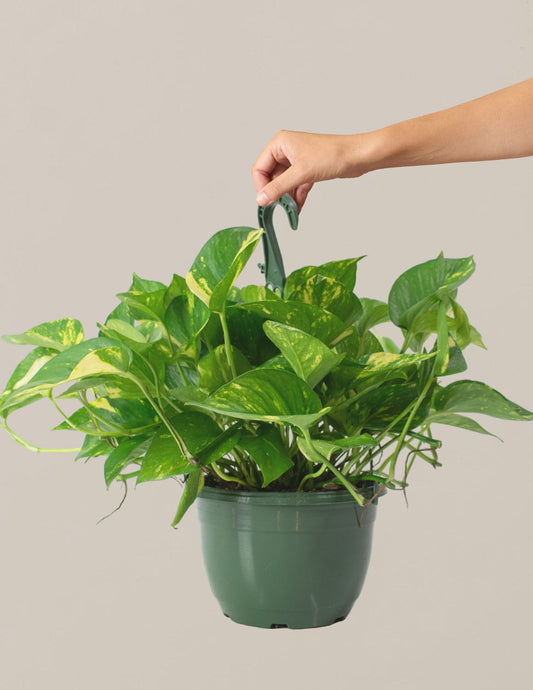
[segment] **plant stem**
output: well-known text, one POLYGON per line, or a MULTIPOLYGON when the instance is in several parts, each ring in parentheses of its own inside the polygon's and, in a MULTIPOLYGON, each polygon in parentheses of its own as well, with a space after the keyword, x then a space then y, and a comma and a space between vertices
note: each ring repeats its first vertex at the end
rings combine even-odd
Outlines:
POLYGON ((225 475, 222 471, 221 472, 215 463, 211 463, 210 467, 216 475, 218 477, 224 481, 229 482, 235 482, 248 488, 250 487, 244 480, 237 477, 229 476, 225 475))
POLYGON ((324 463, 316 472, 310 473, 304 476, 298 486, 297 491, 302 491, 303 486, 308 480, 317 478, 323 474, 327 467, 324 463))
POLYGON ((195 456, 189 451, 185 442, 178 432, 174 428, 162 408, 154 399, 147 388, 134 376, 131 375, 127 377, 138 386, 153 408, 160 417, 178 446, 184 457, 192 464, 195 462, 195 456))
POLYGON ((400 351, 400 354, 405 354, 410 345, 413 339, 413 334, 409 331, 405 334, 404 342, 400 351))
POLYGON ((233 354, 225 312, 224 309, 219 315, 223 331, 225 347, 226 354, 228 362, 231 372, 233 378, 236 378, 237 374, 233 354))
MULTIPOLYGON (((94 432, 88 430, 73 423, 58 405, 52 394, 52 389, 48 393, 48 397, 58 412, 65 420, 68 425, 74 430, 84 434, 100 436, 104 433, 101 429, 99 429, 95 422, 95 416, 97 420, 99 416, 93 413, 94 416, 89 415, 96 428, 94 432)), ((114 424, 108 420, 102 420, 106 424, 117 432, 122 433, 124 432, 123 428, 114 424)))
POLYGON ((45 448, 36 446, 23 438, 9 427, 6 420, 0 422, 0 426, 18 443, 27 449, 38 453, 42 452, 51 453, 64 453, 79 452, 82 448, 45 448))
POLYGON ((364 506, 365 504, 365 500, 363 496, 356 491, 352 485, 332 463, 314 448, 308 428, 302 428, 303 433, 309 455, 312 462, 317 462, 326 466, 337 478, 340 482, 350 493, 359 505, 364 506))
POLYGON ((86 393, 83 391, 79 391, 78 396, 80 401, 86 410, 93 424, 96 431, 101 431, 93 414, 92 410, 90 408, 86 393))
POLYGON ((399 453, 402 449, 405 437, 413 420, 415 415, 427 394, 434 380, 433 376, 429 376, 427 381, 420 395, 419 395, 399 436, 396 448, 390 460, 390 467, 388 477, 388 481, 392 481, 394 475, 395 467, 399 453))
POLYGON ((183 382, 185 384, 183 385, 188 385, 188 382, 184 374, 183 370, 179 361, 176 361, 176 366, 183 382))

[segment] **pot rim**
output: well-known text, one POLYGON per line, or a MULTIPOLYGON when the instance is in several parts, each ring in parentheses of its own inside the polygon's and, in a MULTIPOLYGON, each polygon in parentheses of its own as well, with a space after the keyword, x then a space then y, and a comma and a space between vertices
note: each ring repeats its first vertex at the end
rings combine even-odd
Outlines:
MULTIPOLYGON (((197 499, 218 500, 227 502, 264 505, 306 505, 347 503, 351 502, 355 505, 359 505, 347 489, 307 491, 291 491, 277 492, 261 490, 253 491, 239 490, 205 486, 200 493, 197 499)), ((361 493, 367 498, 373 498, 373 489, 378 483, 374 482, 372 486, 364 487, 361 493)), ((388 491, 384 488, 372 503, 376 505, 380 497, 388 491)))

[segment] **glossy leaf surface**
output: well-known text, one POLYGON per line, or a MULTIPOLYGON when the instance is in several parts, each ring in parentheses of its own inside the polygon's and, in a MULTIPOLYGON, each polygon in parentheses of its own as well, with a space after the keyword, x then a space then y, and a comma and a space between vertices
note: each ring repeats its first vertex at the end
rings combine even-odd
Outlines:
POLYGON ((435 397, 435 409, 439 411, 463 413, 479 413, 502 419, 515 420, 533 420, 533 413, 508 399, 500 393, 482 382, 467 380, 461 380, 453 383, 439 391, 435 397))
POLYGON ((176 514, 172 522, 172 526, 175 527, 182 519, 187 511, 194 502, 203 489, 205 482, 204 473, 198 469, 195 469, 189 474, 180 500, 176 514))
POLYGON ((19 344, 31 345, 48 348, 60 351, 77 344, 83 341, 84 337, 82 324, 76 319, 65 318, 44 323, 34 327, 21 334, 15 335, 4 335, 3 339, 10 343, 19 344))
POLYGON ((287 299, 310 304, 333 313, 346 324, 352 323, 362 312, 362 306, 357 297, 340 282, 331 278, 315 273, 304 282, 293 286, 286 295, 287 299))
MULTIPOLYGON (((190 472, 194 466, 184 455, 175 437, 166 426, 162 426, 154 437, 143 459, 141 469, 137 479, 137 483, 166 479, 173 476, 190 472)), ((173 428, 185 443, 187 448, 192 455, 197 455, 207 448, 220 437, 223 432, 213 419, 206 415, 195 411, 187 411, 173 417, 171 421, 173 428)))
POLYGON ((318 421, 326 412, 322 407, 319 397, 307 384, 294 374, 278 369, 256 369, 240 376, 219 389, 202 403, 196 403, 196 407, 232 418, 292 424, 301 428, 306 428, 318 421))
POLYGON ((263 327, 267 335, 279 349, 281 353, 290 364, 297 375, 313 388, 335 367, 343 360, 344 356, 333 351, 316 338, 298 329, 271 321, 266 321, 263 327))
POLYGON ((303 285, 310 279, 315 276, 320 276, 328 278, 338 282, 349 292, 353 292, 355 286, 357 269, 358 262, 364 257, 349 259, 328 262, 318 266, 306 266, 292 272, 287 278, 285 289, 285 295, 286 299, 294 299, 290 296, 300 291, 303 285))
POLYGON ((422 311, 436 305, 442 298, 455 296, 457 288, 468 279, 475 269, 475 265, 472 257, 460 259, 448 259, 441 256, 435 259, 416 266, 405 271, 394 283, 389 294, 388 301, 390 318, 395 325, 409 329, 413 321, 422 311))
POLYGON ((186 278, 187 284, 192 292, 206 304, 211 311, 219 313, 225 309, 226 299, 234 282, 243 269, 258 243, 263 231, 250 228, 230 228, 218 232, 206 243, 196 258, 186 278))
POLYGON ((279 432, 277 428, 267 427, 264 431, 257 436, 243 435, 239 442, 239 446, 249 453, 252 459, 258 466, 261 471, 263 478, 262 486, 265 487, 278 478, 293 466, 293 463, 287 449, 281 440, 279 432))

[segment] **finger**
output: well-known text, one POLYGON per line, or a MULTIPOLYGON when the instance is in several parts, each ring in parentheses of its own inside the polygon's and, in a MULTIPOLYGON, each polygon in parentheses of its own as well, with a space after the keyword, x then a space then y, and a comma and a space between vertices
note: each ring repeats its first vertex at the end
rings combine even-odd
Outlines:
POLYGON ((302 177, 299 166, 293 165, 262 188, 258 195, 256 200, 259 205, 264 206, 277 201, 283 194, 295 189, 306 182, 302 177))

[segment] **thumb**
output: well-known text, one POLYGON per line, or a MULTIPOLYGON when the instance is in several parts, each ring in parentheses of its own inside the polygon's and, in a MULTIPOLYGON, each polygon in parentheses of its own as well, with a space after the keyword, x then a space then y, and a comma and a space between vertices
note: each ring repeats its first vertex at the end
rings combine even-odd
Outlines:
POLYGON ((264 206, 274 203, 279 200, 285 193, 289 192, 297 187, 305 181, 297 167, 293 165, 284 172, 269 183, 259 192, 256 198, 257 205, 264 206))

